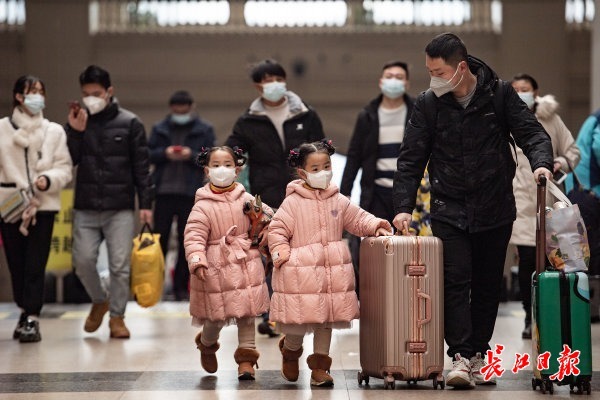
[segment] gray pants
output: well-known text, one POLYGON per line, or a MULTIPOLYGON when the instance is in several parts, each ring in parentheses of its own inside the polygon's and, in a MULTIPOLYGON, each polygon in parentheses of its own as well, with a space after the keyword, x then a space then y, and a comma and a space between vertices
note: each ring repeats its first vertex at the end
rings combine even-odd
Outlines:
POLYGON ((77 275, 83 284, 93 303, 101 303, 110 298, 110 317, 124 316, 130 289, 130 261, 135 222, 133 210, 103 211, 73 210, 73 227, 72 261, 77 275), (102 240, 106 241, 109 264, 110 279, 109 294, 104 290, 97 268, 97 264, 99 249, 102 240))

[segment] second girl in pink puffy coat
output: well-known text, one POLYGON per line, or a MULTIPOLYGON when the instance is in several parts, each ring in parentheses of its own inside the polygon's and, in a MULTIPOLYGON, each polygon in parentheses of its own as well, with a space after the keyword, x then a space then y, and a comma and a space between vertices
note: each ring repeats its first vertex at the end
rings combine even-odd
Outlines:
MULTIPOLYGON (((194 205, 188 219, 184 234, 184 245, 190 271, 190 311, 195 326, 203 325, 203 331, 196 336, 196 344, 201 353, 201 365, 207 372, 214 373, 218 367, 216 353, 219 348, 218 340, 221 329, 226 325, 233 322, 237 323, 239 345, 233 356, 238 364, 238 379, 243 380, 253 380, 255 376, 254 366, 259 356, 255 344, 255 318, 269 309, 269 299, 260 252, 252 248, 248 233, 251 220, 243 213, 244 203, 255 199, 235 180, 245 160, 240 150, 235 151, 225 145, 201 152, 198 158, 198 164, 204 167, 210 183, 197 190, 194 205)), ((272 213, 271 209, 263 204, 264 211, 272 213)))
POLYGON ((279 343, 283 359, 282 376, 289 381, 297 381, 299 374, 298 360, 302 353, 303 336, 308 332, 314 332, 314 353, 307 358, 307 363, 311 371, 311 384, 318 386, 333 386, 333 379, 327 372, 331 366, 332 360, 329 356, 332 328, 348 328, 352 320, 359 317, 358 301, 355 290, 355 278, 348 245, 341 239, 344 229, 357 236, 392 235, 391 227, 388 221, 377 218, 350 202, 348 198, 340 194, 338 187, 330 183, 332 174, 330 156, 335 151, 329 140, 308 144, 304 144, 290 153, 289 166, 296 168, 300 178, 288 184, 285 199, 271 221, 268 238, 269 246, 275 267, 273 273, 272 283, 274 292, 271 301, 270 317, 286 335, 279 343))

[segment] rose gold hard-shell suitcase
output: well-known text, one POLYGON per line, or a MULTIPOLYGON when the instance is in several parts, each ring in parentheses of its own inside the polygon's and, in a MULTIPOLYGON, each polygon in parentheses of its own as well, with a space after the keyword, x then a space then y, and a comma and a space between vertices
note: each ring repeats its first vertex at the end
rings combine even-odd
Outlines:
POLYGON ((360 246, 360 362, 362 370, 358 372, 358 384, 369 383, 369 376, 384 379, 384 388, 395 388, 395 381, 399 380, 414 384, 421 380, 433 380, 433 388, 445 388, 445 382, 442 373, 444 365, 443 318, 443 251, 441 239, 434 237, 402 236, 365 237, 360 246))

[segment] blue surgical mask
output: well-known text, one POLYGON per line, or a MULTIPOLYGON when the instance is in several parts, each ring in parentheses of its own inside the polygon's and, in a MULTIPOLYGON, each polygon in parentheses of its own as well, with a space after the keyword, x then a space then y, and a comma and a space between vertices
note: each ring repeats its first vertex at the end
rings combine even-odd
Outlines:
POLYGON ((23 104, 31 113, 31 114, 36 115, 40 113, 45 107, 45 99, 43 95, 39 94, 27 94, 25 96, 23 104))
POLYGON ((532 92, 518 92, 518 95, 521 99, 527 106, 531 110, 535 102, 534 93, 532 92))
POLYGON ((383 94, 387 97, 391 99, 395 99, 400 97, 404 95, 405 91, 405 82, 401 80, 393 78, 388 79, 381 79, 381 90, 383 94))
POLYGON ((171 114, 171 121, 176 124, 180 125, 184 125, 188 123, 192 120, 192 116, 190 112, 185 114, 171 114))
POLYGON ((285 82, 270 82, 262 84, 263 90, 262 97, 267 100, 273 102, 278 102, 282 99, 285 94, 287 90, 285 82))

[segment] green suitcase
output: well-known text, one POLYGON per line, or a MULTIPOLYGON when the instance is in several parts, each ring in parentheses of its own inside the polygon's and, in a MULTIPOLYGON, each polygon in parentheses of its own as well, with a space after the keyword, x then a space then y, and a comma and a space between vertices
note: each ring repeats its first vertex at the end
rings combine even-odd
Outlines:
POLYGON ((545 255, 545 181, 538 188, 538 217, 536 271, 533 275, 532 284, 532 306, 533 316, 532 335, 533 353, 532 362, 534 373, 532 383, 533 391, 539 386, 543 394, 547 391, 553 394, 553 384, 570 386, 571 390, 577 389, 579 393, 591 394, 592 361, 589 282, 587 274, 583 272, 565 273, 561 271, 544 271, 545 255), (545 355, 546 363, 538 363, 538 355, 545 355))

